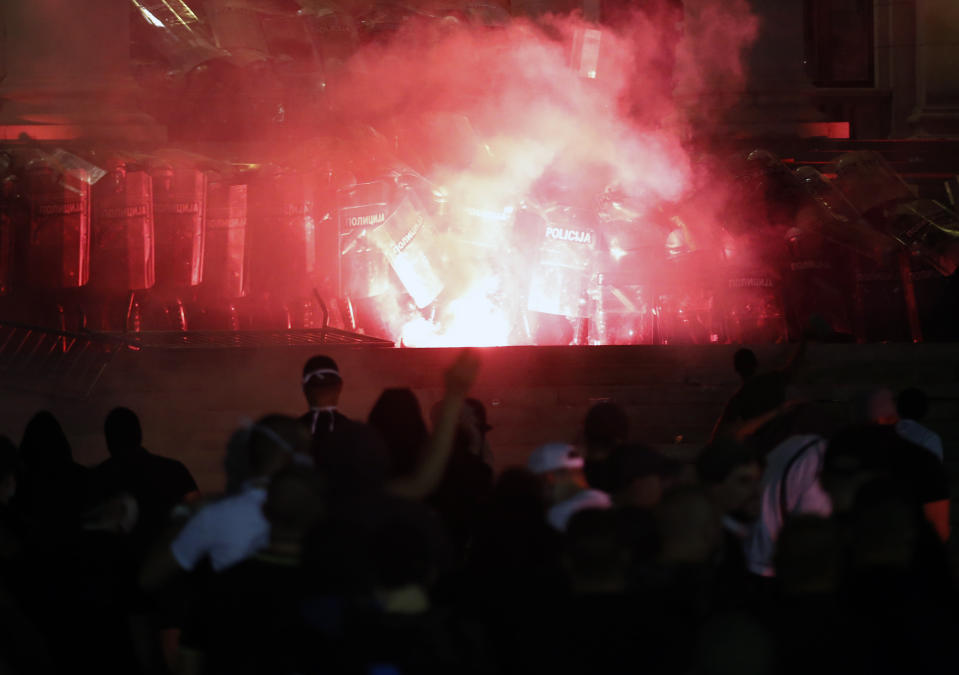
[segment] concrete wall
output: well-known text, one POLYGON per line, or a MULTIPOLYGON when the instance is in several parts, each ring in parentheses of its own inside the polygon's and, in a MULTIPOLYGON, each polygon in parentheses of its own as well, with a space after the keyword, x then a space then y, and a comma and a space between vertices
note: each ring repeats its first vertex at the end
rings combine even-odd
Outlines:
MULTIPOLYGON (((680 456, 691 456, 704 442, 725 401, 738 384, 730 366, 735 346, 687 347, 640 346, 571 348, 499 348, 482 350, 485 364, 473 394, 485 402, 493 429, 490 436, 499 469, 523 461, 533 447, 548 440, 575 440, 587 408, 596 401, 612 398, 625 406, 631 417, 634 438, 659 445, 680 456)), ((303 362, 317 350, 292 347, 256 350, 189 350, 122 352, 111 363, 88 399, 82 401, 3 391, 0 395, 0 431, 18 440, 26 421, 38 408, 47 407, 60 417, 80 462, 91 464, 106 458, 101 429, 104 416, 114 405, 127 405, 141 414, 147 448, 181 459, 188 465, 205 491, 222 487, 220 464, 227 437, 241 420, 272 412, 299 414, 305 410, 298 382, 303 362)), ((841 407, 866 390, 884 385, 897 389, 911 385, 922 386, 934 401, 928 424, 944 437, 948 459, 959 463, 959 346, 926 344, 922 345, 811 345, 797 394, 841 407)), ((441 395, 442 370, 455 354, 452 350, 361 350, 332 347, 326 351, 337 359, 347 381, 342 408, 351 417, 364 418, 381 390, 389 386, 411 386, 417 393, 425 412, 441 395)), ((785 345, 755 348, 763 365, 781 365, 789 349, 785 345)))
POLYGON ((877 87, 890 91, 892 97, 891 116, 891 131, 893 136, 902 137, 912 132, 907 121, 915 110, 916 98, 916 0, 874 0, 875 18, 875 63, 877 87))

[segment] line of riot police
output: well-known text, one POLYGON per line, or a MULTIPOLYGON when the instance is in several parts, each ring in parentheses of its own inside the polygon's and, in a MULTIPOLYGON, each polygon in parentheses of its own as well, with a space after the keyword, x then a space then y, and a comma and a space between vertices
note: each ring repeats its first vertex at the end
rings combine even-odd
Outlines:
POLYGON ((5 154, 0 229, 0 280, 5 316, 33 324, 110 331, 321 327, 321 303, 333 308, 333 322, 345 328, 399 339, 402 322, 417 317, 441 324, 449 304, 479 280, 497 279, 493 302, 513 326, 505 342, 525 344, 689 344, 795 340, 814 316, 822 338, 874 341, 947 337, 939 310, 943 295, 952 292, 959 252, 959 218, 942 203, 917 199, 890 166, 874 152, 841 156, 831 180, 808 166, 794 171, 767 152, 755 151, 719 180, 728 181, 722 207, 707 209, 694 194, 682 204, 650 205, 616 187, 583 189, 580 178, 549 171, 526 194, 495 203, 467 203, 451 199, 441 187, 394 160, 355 162, 346 169, 320 160, 298 170, 270 165, 237 171, 172 152, 142 156, 111 154, 98 165, 69 152, 32 147, 5 154))

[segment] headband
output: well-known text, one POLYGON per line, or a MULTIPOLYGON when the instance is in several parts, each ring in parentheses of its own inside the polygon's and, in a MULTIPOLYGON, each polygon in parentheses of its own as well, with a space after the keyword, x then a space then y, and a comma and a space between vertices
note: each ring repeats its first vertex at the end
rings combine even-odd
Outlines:
POLYGON ((327 368, 319 368, 321 369, 314 370, 307 373, 303 376, 303 383, 306 384, 314 377, 322 377, 326 375, 335 375, 339 380, 341 377, 339 371, 335 369, 327 368))

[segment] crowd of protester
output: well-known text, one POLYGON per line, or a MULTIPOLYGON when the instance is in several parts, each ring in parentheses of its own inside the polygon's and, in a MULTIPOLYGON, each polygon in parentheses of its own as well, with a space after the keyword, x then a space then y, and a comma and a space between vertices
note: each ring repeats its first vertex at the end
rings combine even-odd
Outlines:
POLYGON ((91 469, 74 462, 68 437, 50 412, 39 412, 29 421, 19 445, 0 437, 0 673, 315 674, 398 675, 476 673, 737 673, 946 673, 957 668, 957 619, 949 534, 949 490, 940 438, 920 422, 929 404, 922 391, 877 392, 860 406, 844 411, 791 397, 791 381, 804 356, 801 347, 786 369, 761 371, 749 350, 737 352, 734 366, 743 380, 694 463, 683 463, 640 443, 641 429, 615 401, 590 408, 575 444, 556 438, 536 449, 525 464, 493 472, 487 413, 481 402, 467 397, 480 365, 476 352, 464 350, 446 371, 444 397, 426 416, 410 389, 386 389, 363 423, 337 410, 345 381, 333 359, 320 355, 306 362, 301 384, 309 409, 302 417, 270 414, 236 431, 224 446, 225 495, 202 495, 185 465, 149 452, 136 413, 117 407, 103 423, 108 460, 91 469))

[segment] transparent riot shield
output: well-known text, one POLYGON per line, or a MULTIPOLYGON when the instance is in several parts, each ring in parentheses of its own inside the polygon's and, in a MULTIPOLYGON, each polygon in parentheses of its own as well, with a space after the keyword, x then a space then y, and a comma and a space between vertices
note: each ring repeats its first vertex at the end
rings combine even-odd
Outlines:
POLYGON ((206 212, 206 245, 204 251, 204 288, 209 296, 225 300, 240 298, 247 294, 248 267, 247 186, 243 184, 233 184, 229 182, 211 181, 207 187, 206 212))
POLYGON ((843 155, 836 161, 837 183, 845 196, 876 225, 913 255, 921 257, 930 265, 946 276, 951 275, 959 265, 959 216, 954 211, 938 201, 918 198, 887 161, 876 152, 856 152, 843 155))
POLYGON ((375 297, 387 292, 390 287, 390 270, 388 260, 376 245, 369 239, 369 233, 386 222, 389 211, 388 204, 391 194, 391 184, 386 181, 362 183, 340 189, 337 194, 337 218, 340 238, 339 273, 339 297, 359 299, 375 297))
POLYGON ((797 227, 789 229, 786 234, 788 257, 788 266, 783 269, 785 293, 785 304, 791 336, 795 339, 799 339, 812 317, 826 321, 833 334, 853 335, 854 296, 853 252, 837 245, 814 230, 805 230, 797 227))
POLYGON ((770 236, 758 236, 738 237, 735 244, 736 254, 727 258, 720 269, 722 284, 720 295, 724 310, 726 340, 733 343, 757 344, 786 341, 788 337, 780 252, 774 249, 781 247, 781 242, 773 240, 770 236))
POLYGON ((915 198, 912 192, 888 162, 880 155, 873 151, 861 151, 843 154, 835 161, 836 185, 850 202, 859 212, 870 216, 874 210, 892 204, 903 201, 910 201, 915 198))
POLYGON ((249 204, 251 215, 251 232, 253 243, 251 254, 253 290, 258 293, 266 293, 282 297, 309 297, 317 264, 316 223, 314 215, 315 182, 311 173, 279 171, 263 173, 250 185, 249 204))
POLYGON ((21 187, 18 175, 13 168, 13 158, 5 152, 0 152, 0 296, 9 294, 15 282, 18 261, 17 250, 18 239, 17 230, 21 231, 20 238, 22 238, 22 229, 27 219, 25 203, 20 192, 21 187))
POLYGON ((162 166, 152 170, 155 223, 157 283, 159 287, 177 289, 196 286, 202 282, 206 228, 206 174, 196 169, 177 168, 162 166))
POLYGON ((915 256, 920 257, 930 266, 944 276, 951 276, 959 266, 959 214, 937 201, 931 200, 917 200, 897 205, 892 213, 888 228, 889 234, 915 256))
POLYGON ((868 222, 837 186, 834 182, 827 179, 814 167, 805 166, 797 169, 796 174, 802 182, 810 198, 798 212, 796 226, 804 232, 815 233, 843 248, 875 260, 880 260, 891 254, 895 248, 893 240, 868 222))
POLYGON ((25 249, 28 262, 25 268, 27 284, 35 287, 50 289, 79 288, 88 283, 90 270, 91 219, 91 190, 86 172, 81 169, 69 170, 62 174, 45 162, 39 162, 26 167, 24 194, 29 205, 29 225, 25 249))
POLYGON ((590 344, 654 344, 662 340, 661 302, 668 287, 668 269, 662 233, 657 227, 641 219, 641 213, 621 200, 605 204, 601 213, 602 245, 597 252, 597 274, 591 287, 590 296, 593 302, 590 333, 590 344))
POLYGON ((597 234, 593 220, 588 211, 560 206, 554 206, 544 210, 545 222, 538 235, 539 241, 536 261, 531 275, 527 306, 530 311, 572 318, 586 318, 589 314, 588 291, 594 271, 594 262, 597 245, 597 234))
POLYGON ((155 284, 155 234, 151 176, 144 171, 138 170, 128 171, 125 164, 114 164, 108 175, 98 182, 94 189, 92 266, 91 281, 99 289, 114 292, 148 289, 155 284))
POLYGON ((369 232, 368 238, 384 256, 418 308, 426 307, 438 297, 444 286, 437 273, 433 260, 436 253, 436 229, 426 211, 418 206, 418 201, 412 191, 401 190, 399 203, 391 212, 383 223, 369 232))

